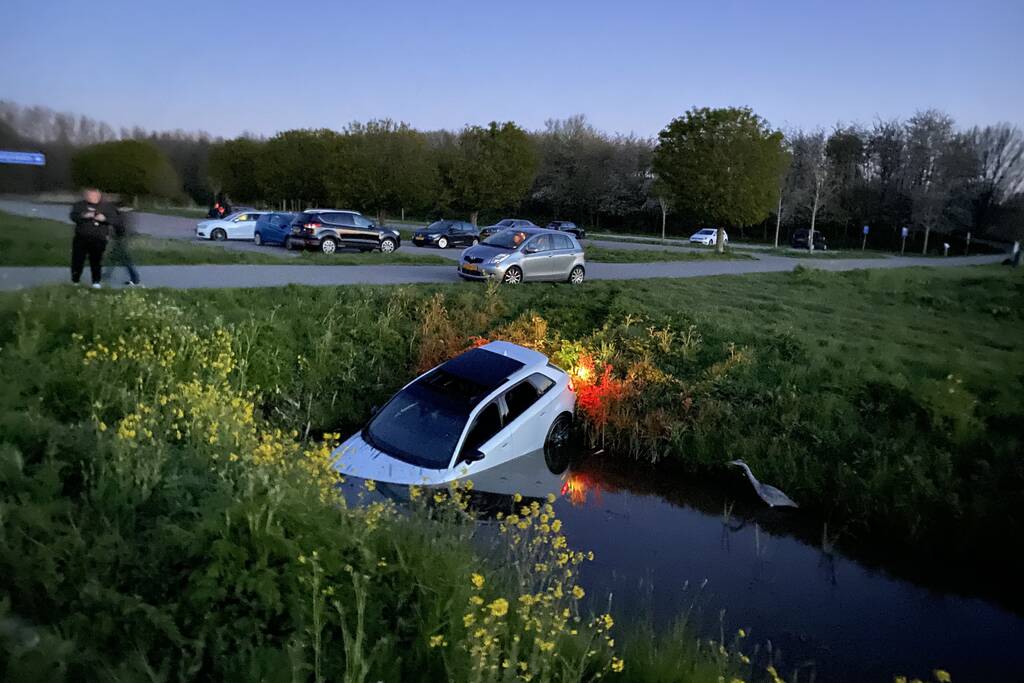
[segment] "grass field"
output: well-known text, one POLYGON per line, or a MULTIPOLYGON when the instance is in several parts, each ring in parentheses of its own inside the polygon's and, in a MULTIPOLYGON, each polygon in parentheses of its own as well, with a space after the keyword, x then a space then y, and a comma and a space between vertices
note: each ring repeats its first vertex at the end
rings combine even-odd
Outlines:
MULTIPOLYGON (((330 256, 313 252, 305 252, 291 257, 282 249, 269 247, 262 253, 236 250, 182 240, 162 239, 146 236, 137 236, 132 239, 132 255, 140 265, 229 264, 310 265, 370 265, 393 264, 418 265, 449 265, 451 261, 440 256, 413 254, 400 250, 388 255, 377 252, 363 253, 338 253, 330 256)), ((49 220, 17 216, 0 212, 0 266, 65 266, 69 264, 72 229, 71 225, 49 220)))
POLYGON ((756 255, 777 256, 793 258, 814 259, 869 259, 886 258, 894 255, 890 253, 871 250, 816 250, 812 251, 784 248, 754 249, 736 245, 733 249, 756 255))
POLYGON ((682 251, 666 249, 615 249, 593 246, 585 246, 585 253, 587 261, 617 263, 641 263, 683 261, 697 261, 751 259, 750 255, 732 250, 720 254, 711 250, 704 252, 682 251))

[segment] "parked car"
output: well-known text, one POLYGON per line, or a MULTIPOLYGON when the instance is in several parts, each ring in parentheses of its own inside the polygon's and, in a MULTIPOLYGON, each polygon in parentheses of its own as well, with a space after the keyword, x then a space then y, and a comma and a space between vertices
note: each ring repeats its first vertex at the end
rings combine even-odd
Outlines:
POLYGON ((358 433, 348 438, 334 453, 334 468, 347 477, 356 477, 392 484, 438 485, 474 475, 519 458, 538 456, 541 451, 558 448, 570 439, 576 398, 568 375, 540 353, 505 341, 496 341, 465 352, 418 377, 393 396, 358 433))
POLYGON ((546 227, 547 229, 568 232, 574 235, 578 241, 585 238, 585 230, 572 222, 566 221, 551 221, 546 227))
POLYGON ((253 240, 257 246, 268 245, 283 245, 291 233, 291 224, 296 215, 292 212, 269 212, 261 215, 255 224, 253 240))
POLYGON ((415 232, 412 241, 417 246, 435 246, 442 249, 452 246, 472 246, 477 244, 480 240, 477 228, 468 222, 455 220, 439 220, 422 229, 415 232))
POLYGON ((503 230, 510 228, 516 228, 520 229, 527 228, 534 228, 538 227, 530 221, 525 219, 503 219, 493 225, 484 227, 480 229, 479 234, 481 241, 503 230))
POLYGON ((252 240, 254 236, 254 227, 258 219, 265 212, 250 210, 238 210, 221 219, 205 220, 196 224, 195 234, 197 238, 221 241, 230 239, 237 240, 252 240))
POLYGON ((314 248, 328 254, 334 253, 340 248, 350 248, 366 251, 378 249, 384 253, 391 253, 400 247, 400 235, 397 230, 378 227, 374 222, 355 211, 328 209, 308 209, 294 216, 290 228, 290 233, 285 242, 286 247, 290 249, 314 248))
MULTIPOLYGON (((711 228, 702 229, 690 236, 689 242, 701 244, 705 246, 717 246, 717 229, 711 228)), ((723 231, 723 238, 724 244, 728 245, 729 239, 727 232, 723 231)))
MULTIPOLYGON (((792 233, 791 240, 791 248, 807 250, 809 247, 808 243, 809 229, 797 229, 792 233)), ((814 234, 814 248, 818 250, 827 250, 828 248, 826 239, 822 232, 816 230, 814 234)))
POLYGON ((535 228, 503 230, 476 246, 464 251, 458 265, 458 274, 465 279, 476 280, 496 279, 508 284, 518 284, 527 280, 543 280, 566 281, 577 285, 584 281, 586 269, 584 251, 579 242, 570 234, 535 228))

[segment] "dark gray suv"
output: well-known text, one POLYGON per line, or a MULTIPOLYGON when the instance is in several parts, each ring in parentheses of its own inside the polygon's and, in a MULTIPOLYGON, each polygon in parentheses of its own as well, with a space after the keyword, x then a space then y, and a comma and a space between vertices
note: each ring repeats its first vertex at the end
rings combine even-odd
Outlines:
POLYGON ((314 248, 331 255, 340 248, 353 248, 362 251, 370 251, 378 249, 384 253, 390 253, 399 248, 401 242, 399 232, 393 229, 379 227, 371 220, 354 211, 327 209, 309 209, 296 215, 291 224, 290 232, 285 243, 288 249, 314 248))

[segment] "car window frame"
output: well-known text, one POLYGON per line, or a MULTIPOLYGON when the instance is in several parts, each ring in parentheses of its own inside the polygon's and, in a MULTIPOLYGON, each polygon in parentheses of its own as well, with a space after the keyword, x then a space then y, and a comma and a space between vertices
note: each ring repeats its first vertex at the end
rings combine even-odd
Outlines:
POLYGON ((458 444, 451 467, 452 469, 465 461, 470 436, 484 412, 493 406, 498 410, 499 427, 495 432, 475 446, 472 450, 480 450, 482 446, 499 435, 509 425, 506 419, 507 409, 503 400, 503 393, 482 403, 469 420, 465 431, 458 444))

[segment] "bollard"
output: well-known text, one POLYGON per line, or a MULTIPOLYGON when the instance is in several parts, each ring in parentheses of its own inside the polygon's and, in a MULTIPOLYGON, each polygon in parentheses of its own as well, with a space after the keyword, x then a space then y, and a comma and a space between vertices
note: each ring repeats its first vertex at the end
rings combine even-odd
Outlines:
POLYGON ((943 255, 947 257, 948 257, 949 247, 950 249, 950 244, 948 243, 943 243, 944 251, 943 255))

